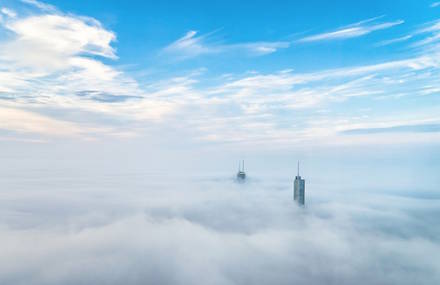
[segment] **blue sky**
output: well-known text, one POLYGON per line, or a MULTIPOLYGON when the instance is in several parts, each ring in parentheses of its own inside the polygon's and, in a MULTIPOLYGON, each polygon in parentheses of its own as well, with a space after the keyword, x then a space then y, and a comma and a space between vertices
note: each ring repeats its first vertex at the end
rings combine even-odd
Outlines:
POLYGON ((0 99, 2 140, 32 143, 45 143, 63 139, 76 141, 141 140, 183 149, 189 145, 226 145, 238 149, 242 147, 267 148, 274 144, 282 148, 315 145, 389 145, 397 141, 404 144, 438 143, 439 139, 440 45, 440 4, 435 1, 372 1, 361 3, 350 1, 310 1, 303 3, 288 1, 216 2, 180 1, 157 4, 143 1, 47 1, 1 1, 0 36, 0 99))
POLYGON ((144 64, 141 68, 168 63, 166 59, 156 58, 161 49, 190 31, 197 31, 198 35, 209 35, 209 41, 213 43, 217 42, 227 45, 257 42, 276 42, 280 41, 292 43, 289 49, 283 49, 269 57, 248 57, 229 55, 228 59, 238 63, 226 65, 220 60, 209 56, 191 61, 180 62, 178 68, 197 68, 205 65, 211 72, 245 72, 252 68, 267 72, 291 68, 300 71, 309 71, 355 64, 374 63, 384 59, 392 59, 404 56, 405 43, 397 43, 391 47, 376 48, 373 52, 371 47, 388 38, 392 39, 409 35, 418 25, 438 19, 438 10, 430 7, 433 1, 401 1, 398 6, 394 1, 372 1, 361 3, 350 1, 310 1, 306 3, 294 3, 290 1, 282 1, 272 4, 266 1, 259 1, 236 3, 236 1, 218 1, 213 3, 197 1, 187 1, 165 2, 158 4, 142 1, 95 1, 86 5, 81 1, 68 2, 54 0, 53 4, 62 10, 96 18, 106 27, 116 33, 118 40, 113 45, 117 47, 120 64, 144 64), (404 20, 406 24, 353 38, 349 41, 328 41, 324 44, 320 42, 313 44, 294 44, 304 36, 327 32, 374 17, 383 17, 378 23, 404 20))

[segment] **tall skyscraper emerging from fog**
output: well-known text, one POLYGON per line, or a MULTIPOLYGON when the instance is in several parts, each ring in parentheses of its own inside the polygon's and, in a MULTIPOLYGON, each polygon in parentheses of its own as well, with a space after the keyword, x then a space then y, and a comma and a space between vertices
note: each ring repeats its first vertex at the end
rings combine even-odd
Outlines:
POLYGON ((295 177, 294 184, 294 201, 296 201, 299 205, 303 206, 305 203, 305 180, 301 178, 301 177, 299 174, 299 162, 298 160, 297 176, 295 177))

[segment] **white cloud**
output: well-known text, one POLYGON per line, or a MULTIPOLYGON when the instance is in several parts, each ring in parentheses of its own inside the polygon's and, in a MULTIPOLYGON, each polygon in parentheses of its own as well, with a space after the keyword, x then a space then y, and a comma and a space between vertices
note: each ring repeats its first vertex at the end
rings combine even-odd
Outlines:
POLYGON ((406 41, 412 38, 414 36, 410 35, 405 35, 407 36, 404 36, 388 40, 385 40, 380 42, 375 45, 376 46, 380 47, 381 46, 385 46, 397 43, 406 41))
POLYGON ((35 0, 21 0, 21 2, 34 6, 39 9, 45 12, 56 12, 57 10, 55 6, 42 2, 35 0))
POLYGON ((96 132, 98 129, 80 127, 78 124, 60 120, 37 114, 33 112, 12 108, 0 107, 0 129, 21 133, 35 133, 50 136, 73 137, 82 137, 82 134, 96 132))
POLYGON ((57 70, 70 68, 68 62, 71 57, 84 54, 95 55, 111 58, 116 58, 114 50, 109 44, 115 40, 115 34, 104 29, 98 22, 77 17, 57 14, 50 14, 48 15, 41 15, 11 20, 6 23, 5 27, 15 34, 14 39, 5 43, 0 46, 0 60, 13 63, 20 67, 30 67, 34 69, 57 70))
POLYGON ((165 52, 172 52, 170 53, 177 52, 181 53, 185 57, 191 57, 211 53, 216 53, 221 51, 215 47, 209 47, 205 46, 204 40, 204 36, 197 36, 197 31, 189 31, 186 35, 179 39, 174 42, 165 48, 165 52))
MULTIPOLYGON (((440 61, 434 57, 428 56, 404 60, 387 62, 373 65, 345 68, 309 73, 282 72, 273 74, 255 74, 227 82, 223 84, 212 88, 207 91, 199 90, 199 93, 209 95, 209 99, 200 98, 196 102, 208 101, 210 106, 217 106, 212 109, 209 117, 205 116, 198 118, 196 113, 191 114, 195 121, 193 127, 198 128, 205 134, 203 138, 208 140, 227 141, 277 142, 281 144, 289 141, 299 143, 314 140, 318 137, 326 137, 325 141, 342 142, 336 135, 338 131, 338 125, 331 124, 334 114, 320 114, 319 117, 328 119, 325 124, 312 125, 317 119, 313 112, 317 108, 321 108, 343 104, 350 105, 350 101, 357 97, 367 97, 363 100, 373 100, 377 97, 390 96, 411 90, 413 96, 418 96, 426 93, 426 89, 414 90, 414 86, 419 86, 428 82, 433 86, 439 87, 436 77, 431 71, 440 68, 440 61), (298 129, 285 125, 287 120, 303 126, 298 129), (290 120, 296 114, 302 115, 290 120)), ((432 118, 436 111, 424 113, 427 119, 432 118)), ((368 121, 368 117, 358 117, 355 121, 363 122, 368 121)), ((390 118, 381 117, 384 122, 390 122, 390 118)), ((414 117, 407 122, 417 123, 414 117)), ((402 112, 398 117, 397 121, 402 119, 402 112)), ((383 135, 385 142, 390 139, 383 135)), ((352 139, 344 143, 354 143, 352 139)), ((376 143, 381 140, 376 137, 376 143)), ((356 143, 363 143, 359 139, 356 143)))
POLYGON ((16 12, 8 8, 4 7, 0 9, 1 13, 2 13, 7 16, 11 18, 15 18, 17 16, 16 12))
POLYGON ((432 8, 439 7, 440 6, 440 2, 435 2, 431 4, 430 7, 432 8))
POLYGON ((229 52, 244 52, 248 54, 257 56, 269 54, 275 52, 280 49, 287 48, 290 46, 290 42, 282 42, 278 41, 272 42, 252 42, 248 43, 226 44, 216 41, 212 37, 212 33, 198 36, 196 31, 189 31, 186 35, 172 43, 163 50, 167 53, 174 54, 181 58, 188 58, 208 54, 215 54, 229 52))
POLYGON ((428 23, 425 27, 416 31, 417 36, 422 34, 423 38, 413 43, 412 46, 416 48, 421 49, 426 53, 438 53, 440 46, 440 21, 439 20, 432 22, 428 23))
POLYGON ((264 55, 268 54, 273 53, 281 49, 288 48, 291 44, 287 42, 283 42, 279 41, 281 42, 255 42, 253 43, 235 44, 230 45, 226 48, 231 49, 241 49, 246 50, 252 55, 264 55))
POLYGON ((173 109, 172 104, 159 99, 144 99, 145 92, 141 90, 135 80, 120 70, 102 62, 99 57, 117 59, 115 49, 110 45, 116 38, 114 33, 106 29, 97 21, 90 18, 63 13, 34 1, 26 1, 38 6, 42 11, 26 16, 17 15, 13 18, 7 18, 0 27, 8 30, 13 35, 0 41, 0 107, 10 111, 3 113, 1 128, 10 131, 15 130, 18 134, 31 133, 49 137, 51 131, 54 136, 81 137, 86 138, 96 135, 113 135, 134 134, 130 131, 117 129, 102 123, 91 122, 87 124, 79 117, 73 119, 67 118, 62 111, 74 109, 85 113, 88 119, 98 118, 103 115, 117 117, 121 120, 158 120, 166 113, 173 109), (57 111, 55 115, 44 111, 49 108, 57 111), (136 104, 126 103, 127 100, 134 100, 136 104), (16 123, 9 123, 12 119, 16 123), (38 124, 42 125, 39 129, 38 124))
POLYGON ((375 31, 387 29, 404 23, 403 19, 391 22, 375 23, 370 23, 378 18, 375 18, 363 21, 362 21, 340 29, 330 32, 309 36, 303 38, 297 41, 300 42, 310 42, 321 41, 338 40, 351 38, 363 36, 375 31))

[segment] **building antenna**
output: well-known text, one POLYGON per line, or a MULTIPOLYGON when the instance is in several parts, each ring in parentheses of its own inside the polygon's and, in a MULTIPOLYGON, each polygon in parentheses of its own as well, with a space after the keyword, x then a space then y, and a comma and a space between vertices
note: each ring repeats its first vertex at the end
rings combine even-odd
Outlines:
POLYGON ((244 159, 243 162, 243 166, 242 164, 243 170, 244 173, 244 159))
POLYGON ((297 168, 297 175, 299 178, 299 161, 298 159, 297 168))

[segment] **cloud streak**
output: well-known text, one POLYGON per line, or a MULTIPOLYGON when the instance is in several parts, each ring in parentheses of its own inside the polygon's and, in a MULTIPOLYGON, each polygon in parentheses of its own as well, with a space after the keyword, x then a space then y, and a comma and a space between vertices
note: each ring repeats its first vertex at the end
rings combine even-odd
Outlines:
POLYGON ((34 0, 22 0, 20 1, 26 4, 31 5, 41 10, 41 11, 50 12, 57 12, 57 8, 54 6, 40 1, 34 0))
POLYGON ((369 128, 351 129, 340 132, 346 134, 366 134, 389 133, 411 133, 440 132, 440 124, 421 124, 417 125, 403 125, 387 127, 375 128, 369 128))
POLYGON ((395 26, 403 24, 405 22, 402 20, 398 20, 390 22, 386 22, 378 23, 375 21, 377 18, 367 20, 363 21, 329 32, 308 36, 297 41, 301 43, 324 41, 339 40, 360 37, 372 33, 372 32, 391 28, 395 26))
POLYGON ((259 56, 273 53, 280 49, 288 48, 291 44, 288 42, 277 41, 273 42, 256 42, 232 44, 226 44, 219 42, 215 42, 211 35, 213 34, 197 35, 197 31, 189 31, 187 34, 169 45, 164 50, 164 52, 175 55, 178 57, 185 59, 203 55, 236 52, 243 52, 246 54, 253 56, 259 56))
POLYGON ((378 47, 387 46, 393 44, 407 41, 413 37, 412 35, 406 35, 401 37, 388 40, 385 40, 378 43, 374 46, 380 46, 378 47))
POLYGON ((4 7, 0 9, 1 13, 9 17, 10 18, 15 18, 17 16, 16 12, 10 9, 4 7))

